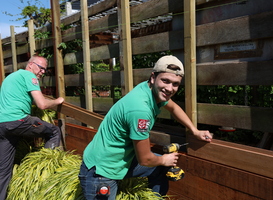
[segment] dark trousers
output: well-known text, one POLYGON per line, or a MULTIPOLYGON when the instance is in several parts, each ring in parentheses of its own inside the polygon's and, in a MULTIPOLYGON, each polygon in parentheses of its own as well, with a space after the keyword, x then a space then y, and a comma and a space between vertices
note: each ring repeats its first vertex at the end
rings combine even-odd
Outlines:
MULTIPOLYGON (((86 200, 115 200, 118 187, 118 180, 109 179, 105 177, 96 174, 96 168, 94 167, 89 170, 83 161, 80 169, 79 178, 82 189, 86 200), (98 187, 103 184, 107 184, 110 188, 110 194, 108 197, 102 196, 98 196, 97 193, 98 187)), ((163 166, 151 167, 147 167, 139 165, 135 157, 130 167, 128 172, 124 178, 139 177, 148 177, 149 186, 153 191, 158 193, 162 195, 166 195, 168 191, 169 185, 168 180, 166 174, 169 168, 163 166)))
POLYGON ((59 127, 47 122, 43 121, 36 117, 28 116, 20 120, 0 123, 0 200, 4 200, 6 197, 8 185, 12 176, 12 172, 15 153, 15 149, 18 142, 22 137, 43 138, 45 139, 45 148, 54 148, 60 146, 61 133, 59 127))

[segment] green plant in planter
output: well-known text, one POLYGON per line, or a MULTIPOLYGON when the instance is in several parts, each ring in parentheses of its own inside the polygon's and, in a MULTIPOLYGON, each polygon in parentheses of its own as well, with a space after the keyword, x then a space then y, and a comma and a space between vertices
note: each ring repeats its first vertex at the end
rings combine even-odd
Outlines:
POLYGON ((64 151, 57 149, 49 149, 43 148, 39 151, 29 153, 25 158, 24 158, 19 166, 16 166, 12 179, 9 185, 7 200, 16 200, 21 199, 34 200, 41 199, 45 200, 74 199, 84 199, 81 191, 79 185, 78 175, 81 161, 81 157, 77 155, 72 154, 72 152, 64 151))
POLYGON ((148 181, 146 177, 135 177, 126 179, 120 181, 118 188, 117 197, 116 195, 116 200, 160 200, 164 199, 161 195, 152 191, 152 189, 148 188, 148 181))

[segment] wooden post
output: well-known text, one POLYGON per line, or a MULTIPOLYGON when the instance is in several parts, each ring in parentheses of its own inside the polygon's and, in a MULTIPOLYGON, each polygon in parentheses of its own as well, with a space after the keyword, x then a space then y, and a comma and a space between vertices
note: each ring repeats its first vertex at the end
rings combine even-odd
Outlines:
POLYGON ((118 13, 119 23, 120 41, 121 39, 120 46, 120 63, 121 67, 124 71, 124 80, 125 88, 124 95, 133 89, 133 79, 132 58, 132 53, 131 40, 130 19, 130 9, 129 0, 118 0, 118 13))
POLYGON ((35 53, 36 48, 35 45, 34 30, 34 26, 33 19, 29 19, 31 20, 28 20, 28 34, 29 38, 28 36, 30 52, 30 57, 34 55, 35 53))
POLYGON ((82 30, 83 50, 83 61, 84 69, 85 89, 85 95, 86 105, 86 109, 90 111, 93 111, 92 92, 92 82, 91 78, 90 53, 89 31, 88 18, 88 11, 87 0, 81 0, 81 14, 82 30))
POLYGON ((5 77, 4 63, 3 59, 3 55, 2 42, 1 33, 0 36, 0 87, 5 77))
POLYGON ((195 126, 197 126, 197 110, 196 112, 197 107, 196 102, 197 102, 196 97, 196 46, 196 38, 195 15, 195 1, 189 0, 184 0, 184 47, 185 57, 184 61, 185 65, 185 97, 186 95, 185 104, 185 109, 187 114, 192 121, 195 126))
MULTIPOLYGON (((54 59, 56 83, 56 86, 57 96, 65 98, 65 94, 64 75, 64 67, 63 63, 62 50, 60 47, 60 45, 62 41, 61 35, 60 20, 60 8, 59 1, 51 0, 51 6, 52 26, 53 38, 54 59)), ((59 117, 58 123, 61 129, 63 135, 62 140, 63 146, 65 149, 65 115, 60 113, 58 113, 59 115, 58 119, 59 117)))
POLYGON ((16 46, 15 35, 14 30, 14 26, 10 26, 11 37, 11 41, 12 55, 12 56, 13 72, 17 71, 17 57, 16 46))

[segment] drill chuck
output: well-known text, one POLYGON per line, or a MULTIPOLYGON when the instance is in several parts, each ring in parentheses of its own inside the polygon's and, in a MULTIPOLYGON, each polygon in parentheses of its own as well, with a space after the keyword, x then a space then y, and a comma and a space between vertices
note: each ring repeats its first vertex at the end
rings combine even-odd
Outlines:
POLYGON ((163 152, 166 153, 170 153, 177 152, 179 150, 180 146, 180 145, 176 143, 172 143, 168 145, 165 145, 163 148, 163 152))

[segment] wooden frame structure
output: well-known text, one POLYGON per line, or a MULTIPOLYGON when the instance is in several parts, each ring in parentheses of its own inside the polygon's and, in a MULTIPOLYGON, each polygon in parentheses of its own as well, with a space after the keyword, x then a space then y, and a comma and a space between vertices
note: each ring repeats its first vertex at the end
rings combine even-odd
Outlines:
MULTIPOLYGON (((273 108, 255 108, 247 106, 223 105, 196 103, 195 91, 196 85, 273 85, 272 55, 266 52, 272 47, 273 30, 272 26, 273 20, 273 3, 265 0, 259 2, 260 8, 255 8, 255 0, 242 1, 234 0, 199 0, 195 1, 185 0, 184 4, 177 0, 153 0, 128 8, 128 1, 106 0, 87 9, 89 18, 116 6, 120 6, 118 12, 109 14, 95 20, 88 21, 89 29, 89 35, 120 28, 124 35, 120 36, 119 42, 90 49, 90 54, 83 51, 66 54, 63 59, 60 55, 55 58, 64 64, 57 64, 58 68, 71 64, 87 62, 84 58, 89 55, 91 61, 101 60, 119 57, 128 70, 93 73, 89 76, 75 74, 65 75, 57 71, 57 78, 63 82, 61 90, 66 86, 85 86, 84 80, 89 77, 93 85, 118 85, 124 87, 126 92, 130 90, 131 86, 148 79, 151 69, 133 69, 129 67, 131 54, 133 55, 165 51, 171 51, 180 58, 184 60, 186 75, 185 84, 187 88, 186 111, 194 122, 219 126, 230 126, 243 129, 256 130, 273 133, 271 123, 273 116, 273 108), (135 23, 160 16, 170 15, 171 12, 172 18, 172 30, 167 31, 141 37, 131 38, 128 29, 128 23, 135 23), (234 46, 227 50, 225 44, 240 44, 241 51, 236 51, 234 46), (249 42, 253 48, 245 50, 249 42), (120 26, 120 20, 127 27, 120 26), (124 4, 127 10, 123 10, 124 4)), ((183 182, 171 183, 170 193, 180 195, 182 199, 211 199, 215 200, 232 199, 273 199, 273 178, 272 151, 216 140, 209 144, 194 140, 190 136, 186 139, 190 142, 186 154, 182 155, 179 164, 187 173, 183 182)), ((76 39, 81 39, 84 27, 76 26, 60 33, 61 41, 66 42, 76 39)), ((107 111, 115 101, 111 98, 93 98, 93 111, 107 111)), ((29 48, 25 33, 14 36, 17 43, 16 54, 20 55, 28 52, 29 48)), ((6 60, 14 56, 14 52, 5 45, 11 42, 11 38, 2 39, 3 52, 1 57, 6 60)), ((92 123, 80 112, 70 112, 68 107, 63 107, 61 113, 92 123)), ((77 13, 61 20, 64 25, 73 24, 81 19, 82 13, 77 13)), ((53 39, 35 41, 36 50, 53 46, 53 39)), ((53 77, 47 77, 41 79, 41 85, 50 86, 55 86, 58 81, 53 77)), ((12 65, 4 65, 0 63, 1 70, 7 74, 13 71, 12 65)), ((163 132, 164 139, 160 145, 171 142, 173 136, 163 132)), ((159 118, 171 118, 166 112, 162 112, 159 118)), ((76 98, 66 97, 66 101, 74 103, 76 98)), ((23 68, 26 62, 18 62, 18 68, 23 68)), ((52 30, 52 26, 46 26, 41 31, 52 30)), ((49 62, 52 67, 53 60, 49 62)), ((86 116, 90 116, 89 112, 86 116)))

